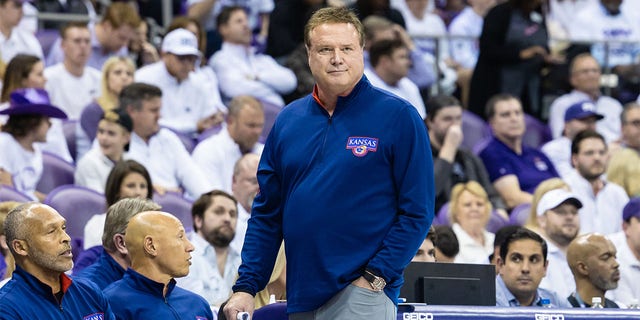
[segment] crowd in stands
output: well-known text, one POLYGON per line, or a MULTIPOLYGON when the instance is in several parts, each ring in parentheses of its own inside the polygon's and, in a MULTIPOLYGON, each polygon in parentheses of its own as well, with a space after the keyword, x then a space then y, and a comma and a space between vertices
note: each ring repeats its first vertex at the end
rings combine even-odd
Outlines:
MULTIPOLYGON (((38 280, 54 290, 58 304, 85 315, 92 311, 124 319, 165 317, 174 305, 174 312, 209 320, 229 296, 236 277, 253 200, 259 189, 256 173, 266 138, 278 112, 293 100, 314 92, 314 81, 309 68, 303 28, 312 11, 324 6, 349 6, 357 12, 365 28, 365 77, 374 85, 412 103, 428 131, 434 163, 436 220, 414 260, 423 262, 495 264, 496 268, 496 301, 499 306, 589 307, 599 297, 604 308, 627 308, 640 300, 640 199, 640 0, 253 0, 189 0, 173 10, 173 20, 159 42, 150 30, 161 18, 141 2, 114 2, 105 6, 86 1, 46 1, 0 0, 0 188, 10 189, 23 196, 20 202, 0 202, 0 248, 0 277, 7 286, 0 291, 0 316, 32 312, 22 308, 4 308, 27 295, 38 280), (59 158, 73 168, 71 179, 76 187, 90 189, 104 196, 106 212, 91 212, 80 239, 67 238, 58 208, 47 206, 47 191, 38 184, 43 176, 54 175, 56 169, 46 162, 49 157, 59 158), (53 23, 41 21, 40 26, 61 28, 53 44, 40 43, 27 12, 85 13, 90 22, 53 23), (51 225, 65 256, 53 266, 43 262, 39 232, 51 225), (172 192, 192 206, 186 220, 167 213, 153 199, 172 192), (71 244, 81 246, 80 255, 66 258, 71 244), (482 126, 477 132, 465 133, 472 119, 482 126), (83 294, 96 298, 76 303, 67 301, 83 294), (466 149, 464 141, 479 141, 466 149)), ((286 263, 283 243, 268 287, 258 295, 257 307, 267 304, 270 295, 286 300, 286 263)), ((34 299, 55 299, 40 290, 34 299)), ((68 216, 65 224, 79 223, 68 216)))

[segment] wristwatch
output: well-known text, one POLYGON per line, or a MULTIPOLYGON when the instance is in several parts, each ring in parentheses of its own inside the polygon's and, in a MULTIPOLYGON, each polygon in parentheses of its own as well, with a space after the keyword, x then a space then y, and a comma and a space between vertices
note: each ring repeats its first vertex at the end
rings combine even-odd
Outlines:
POLYGON ((364 279, 368 281, 374 291, 379 292, 383 290, 386 285, 386 281, 381 277, 376 275, 370 271, 369 270, 365 270, 362 275, 364 279))

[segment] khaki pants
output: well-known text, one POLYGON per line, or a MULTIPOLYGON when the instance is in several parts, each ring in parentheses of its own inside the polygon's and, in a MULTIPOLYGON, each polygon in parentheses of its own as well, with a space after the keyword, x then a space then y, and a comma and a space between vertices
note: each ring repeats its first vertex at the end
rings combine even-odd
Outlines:
POLYGON ((395 305, 387 296, 384 292, 376 292, 350 284, 346 288, 339 292, 321 307, 313 311, 298 313, 289 314, 289 320, 395 320, 397 316, 397 310, 395 305))

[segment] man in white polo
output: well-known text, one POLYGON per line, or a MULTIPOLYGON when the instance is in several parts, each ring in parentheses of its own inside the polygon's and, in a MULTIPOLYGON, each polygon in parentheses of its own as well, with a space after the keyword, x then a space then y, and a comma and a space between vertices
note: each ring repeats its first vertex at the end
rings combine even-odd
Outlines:
POLYGON ((222 122, 222 113, 227 108, 221 103, 219 92, 209 92, 203 84, 196 81, 192 74, 196 64, 201 55, 198 49, 197 37, 191 32, 185 29, 176 29, 166 35, 162 44, 162 60, 146 66, 138 70, 135 75, 136 81, 158 86, 163 91, 160 124, 173 130, 186 135, 194 135, 222 122))

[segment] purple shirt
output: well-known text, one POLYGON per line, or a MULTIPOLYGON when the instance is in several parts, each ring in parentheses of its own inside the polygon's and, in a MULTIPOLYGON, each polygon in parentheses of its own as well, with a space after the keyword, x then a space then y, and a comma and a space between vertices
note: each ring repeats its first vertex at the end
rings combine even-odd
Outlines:
POLYGON ((540 151, 523 145, 521 155, 515 152, 502 142, 493 136, 491 140, 488 144, 479 154, 489 174, 491 182, 494 182, 501 177, 512 174, 517 176, 520 185, 520 189, 529 193, 533 193, 538 184, 547 179, 559 176, 550 160, 540 151))

